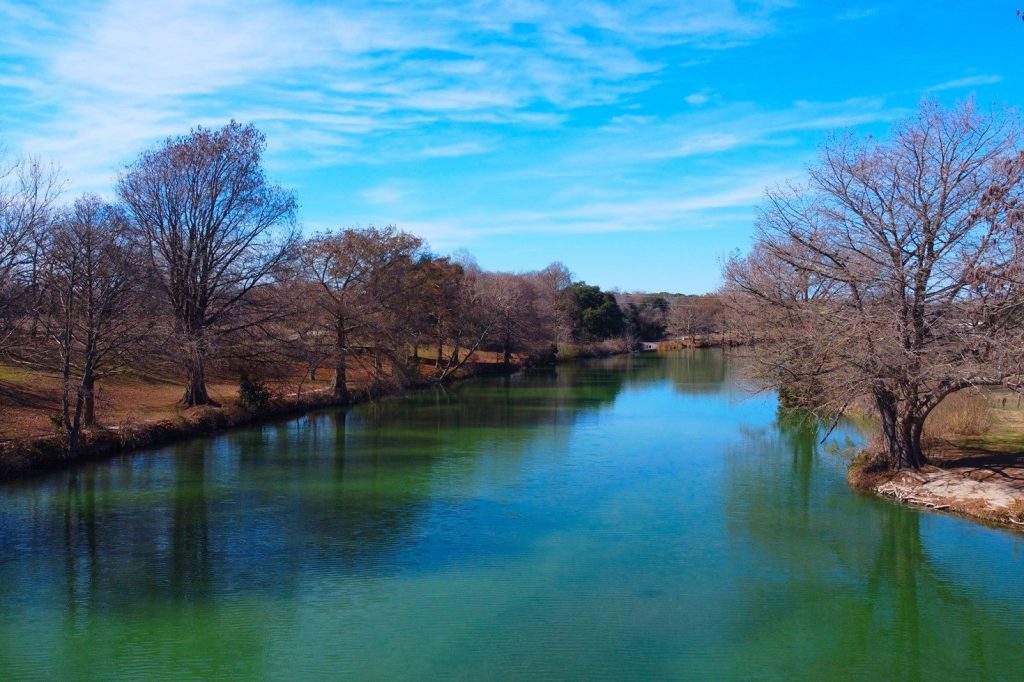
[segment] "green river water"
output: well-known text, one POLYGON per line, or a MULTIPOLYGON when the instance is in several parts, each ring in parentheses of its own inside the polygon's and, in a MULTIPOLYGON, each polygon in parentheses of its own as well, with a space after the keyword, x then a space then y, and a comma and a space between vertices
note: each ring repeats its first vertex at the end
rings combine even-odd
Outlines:
POLYGON ((779 414, 774 396, 752 395, 721 351, 695 351, 676 355, 623 357, 559 368, 557 374, 486 379, 180 444, 0 488, 0 679, 587 679, 1024 679, 1024 536, 943 515, 923 513, 850 491, 842 453, 860 438, 850 426, 836 429, 822 446, 815 427, 779 414))

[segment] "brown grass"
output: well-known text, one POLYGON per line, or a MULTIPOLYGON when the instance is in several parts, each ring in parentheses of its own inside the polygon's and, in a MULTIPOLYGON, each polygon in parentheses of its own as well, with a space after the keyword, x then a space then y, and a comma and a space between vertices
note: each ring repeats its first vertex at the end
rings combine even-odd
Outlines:
MULTIPOLYGON (((156 422, 191 417, 194 411, 178 404, 184 392, 184 384, 178 378, 143 374, 124 374, 98 381, 96 389, 96 413, 100 427, 115 427, 125 424, 143 425, 156 422)), ((58 374, 9 365, 0 365, 0 444, 55 435, 53 418, 61 409, 61 380, 58 374)), ((262 377, 277 401, 294 400, 301 391, 301 397, 305 398, 328 392, 333 383, 333 372, 323 369, 318 370, 316 381, 308 380, 304 367, 297 365, 275 368, 275 378, 262 377)), ((223 406, 230 407, 238 403, 239 374, 227 371, 213 375, 208 385, 210 396, 223 406)), ((347 375, 350 390, 357 392, 371 387, 374 371, 372 359, 356 357, 349 364, 347 375)), ((478 358, 478 362, 497 362, 493 354, 478 358)))
MULTIPOLYGON (((54 435, 52 416, 59 413, 61 388, 59 375, 10 367, 0 367, 0 437, 0 442, 54 435)), ((127 421, 142 424, 186 416, 191 412, 178 403, 184 392, 184 385, 175 379, 130 375, 122 375, 98 382, 96 396, 97 418, 102 426, 117 426, 127 421)), ((216 377, 208 387, 212 398, 223 405, 230 405, 238 401, 238 378, 216 377)), ((272 390, 283 396, 295 392, 302 374, 284 380, 270 383, 272 390)), ((331 378, 326 372, 321 372, 320 380, 314 383, 306 382, 303 392, 321 390, 329 386, 331 378)), ((361 377, 356 371, 355 382, 358 389, 361 377)))
POLYGON ((851 463, 847 471, 847 480, 853 488, 864 490, 871 490, 888 479, 892 472, 891 466, 880 449, 869 448, 861 452, 851 463))
POLYGON ((926 442, 934 442, 940 440, 950 440, 970 436, 978 436, 989 432, 994 422, 992 411, 986 392, 976 388, 971 388, 947 396, 929 415, 925 423, 923 437, 926 442))
POLYGON ((976 434, 965 434, 959 437, 950 439, 957 445, 964 448, 978 449, 1001 453, 1024 453, 1024 397, 1005 389, 992 389, 983 391, 988 404, 991 421, 988 429, 976 434))
MULTIPOLYGON (((98 427, 85 434, 80 459, 90 459, 195 435, 209 434, 234 426, 335 404, 330 389, 333 384, 333 372, 321 369, 315 381, 308 380, 303 366, 274 367, 275 378, 263 378, 273 397, 269 407, 255 414, 238 405, 238 375, 229 373, 214 376, 207 386, 211 397, 222 405, 218 408, 186 408, 179 404, 185 385, 174 378, 142 375, 123 375, 102 380, 97 384, 96 403, 98 427)), ((60 412, 61 384, 59 375, 8 365, 0 365, 0 481, 68 465, 54 418, 60 412)), ((373 359, 353 357, 347 369, 348 386, 355 402, 401 389, 400 385, 374 380, 373 359)), ((460 371, 460 376, 501 369, 502 354, 477 352, 471 362, 460 371)), ((424 380, 434 371, 433 367, 423 366, 424 380)))
POLYGON ((1024 499, 1016 501, 1009 506, 1008 513, 1009 519, 1015 523, 1020 524, 1024 524, 1024 499))
MULTIPOLYGON (((0 451, 0 481, 17 478, 70 466, 79 462, 98 459, 140 448, 161 445, 188 437, 213 434, 229 428, 275 418, 284 417, 334 404, 329 396, 321 394, 298 400, 278 400, 256 413, 234 404, 219 408, 195 408, 180 416, 170 419, 151 420, 141 424, 131 421, 124 422, 116 428, 98 428, 84 432, 79 450, 74 459, 68 459, 63 439, 58 435, 24 439, 8 444, 0 451)), ((355 394, 355 399, 362 400, 368 398, 368 393, 363 391, 355 394)))

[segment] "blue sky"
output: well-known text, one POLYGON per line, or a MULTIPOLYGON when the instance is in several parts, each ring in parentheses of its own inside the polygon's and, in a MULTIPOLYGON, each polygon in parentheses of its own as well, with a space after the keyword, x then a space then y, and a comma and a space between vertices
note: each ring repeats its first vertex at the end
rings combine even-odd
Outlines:
POLYGON ((198 125, 216 126, 234 118, 254 123, 268 135, 267 172, 298 195, 303 230, 390 223, 425 237, 440 254, 466 248, 486 269, 528 270, 561 260, 580 278, 607 288, 698 293, 718 286, 720 258, 749 246, 754 210, 767 186, 800 177, 828 132, 847 127, 879 135, 927 96, 950 102, 974 95, 979 103, 1024 104, 1024 24, 1013 13, 1023 0, 887 3, 797 0, 545 3, 525 0, 430 3, 407 1, 329 3, 277 0, 147 2, 134 0, 34 3, 0 0, 0 138, 10 153, 39 155, 60 163, 69 181, 68 197, 89 190, 109 196, 118 169, 146 147, 198 125))

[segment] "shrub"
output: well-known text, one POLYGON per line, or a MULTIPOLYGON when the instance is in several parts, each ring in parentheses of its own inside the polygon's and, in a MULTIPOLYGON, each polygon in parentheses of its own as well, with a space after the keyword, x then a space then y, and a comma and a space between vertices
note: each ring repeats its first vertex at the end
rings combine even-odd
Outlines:
POLYGON ((244 373, 240 379, 239 388, 239 404, 247 409, 258 412, 264 410, 269 405, 271 397, 271 392, 264 382, 255 379, 244 373))
POLYGON ((558 347, 554 343, 549 345, 529 356, 526 360, 526 367, 552 367, 557 363, 558 357, 558 347))

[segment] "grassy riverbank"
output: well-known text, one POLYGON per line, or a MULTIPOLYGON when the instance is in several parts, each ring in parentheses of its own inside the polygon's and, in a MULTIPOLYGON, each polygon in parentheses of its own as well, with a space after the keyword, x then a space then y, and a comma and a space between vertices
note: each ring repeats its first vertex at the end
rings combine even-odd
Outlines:
MULTIPOLYGON (((300 368, 282 371, 283 377, 263 382, 271 397, 266 405, 257 409, 240 404, 238 379, 232 380, 226 375, 215 377, 208 386, 211 397, 220 404, 216 407, 186 408, 179 403, 185 385, 173 378, 128 374, 110 378, 98 385, 97 400, 98 425, 85 431, 76 455, 70 458, 54 417, 60 412, 61 388, 58 375, 9 365, 0 365, 0 481, 19 479, 144 448, 160 446, 190 437, 213 435, 237 427, 299 415, 314 410, 360 403, 381 396, 430 385, 428 374, 434 357, 422 349, 424 379, 405 384, 375 381, 371 364, 354 363, 347 371, 350 399, 341 402, 332 395, 333 373, 321 370, 313 380, 300 368)), ((625 353, 621 340, 560 346, 557 358, 560 363, 625 353)), ((505 371, 502 353, 477 351, 471 360, 456 373, 456 379, 505 371)), ((520 358, 514 356, 511 370, 518 370, 520 358)))
MULTIPOLYGON (((402 386, 392 382, 376 382, 369 367, 356 366, 347 369, 350 398, 341 402, 332 395, 333 373, 320 370, 312 381, 301 371, 289 372, 287 377, 263 382, 270 395, 266 404, 257 408, 241 404, 238 382, 219 375, 209 385, 210 394, 220 406, 187 408, 178 403, 185 387, 180 381, 165 377, 122 375, 103 382, 97 392, 98 425, 85 431, 75 457, 68 457, 64 440, 54 420, 60 409, 60 380, 56 375, 10 366, 0 366, 0 481, 18 479, 143 448, 159 446, 186 438, 215 434, 232 428, 294 416, 313 410, 359 403, 387 394, 428 385, 428 378, 402 386)), ((500 371, 502 367, 499 353, 481 353, 474 363, 466 363, 456 376, 461 377, 500 371)))
MULTIPOLYGON (((298 398, 275 400, 261 410, 250 410, 236 404, 218 407, 196 408, 182 412, 173 418, 135 420, 114 426, 100 426, 86 430, 75 456, 68 456, 63 438, 58 435, 48 435, 7 441, 0 453, 0 481, 19 479, 79 464, 83 462, 107 458, 142 448, 160 446, 191 437, 216 434, 231 428, 298 415, 311 410, 339 405, 338 401, 328 394, 320 393, 298 398)), ((354 392, 351 402, 368 399, 367 391, 354 392)))

